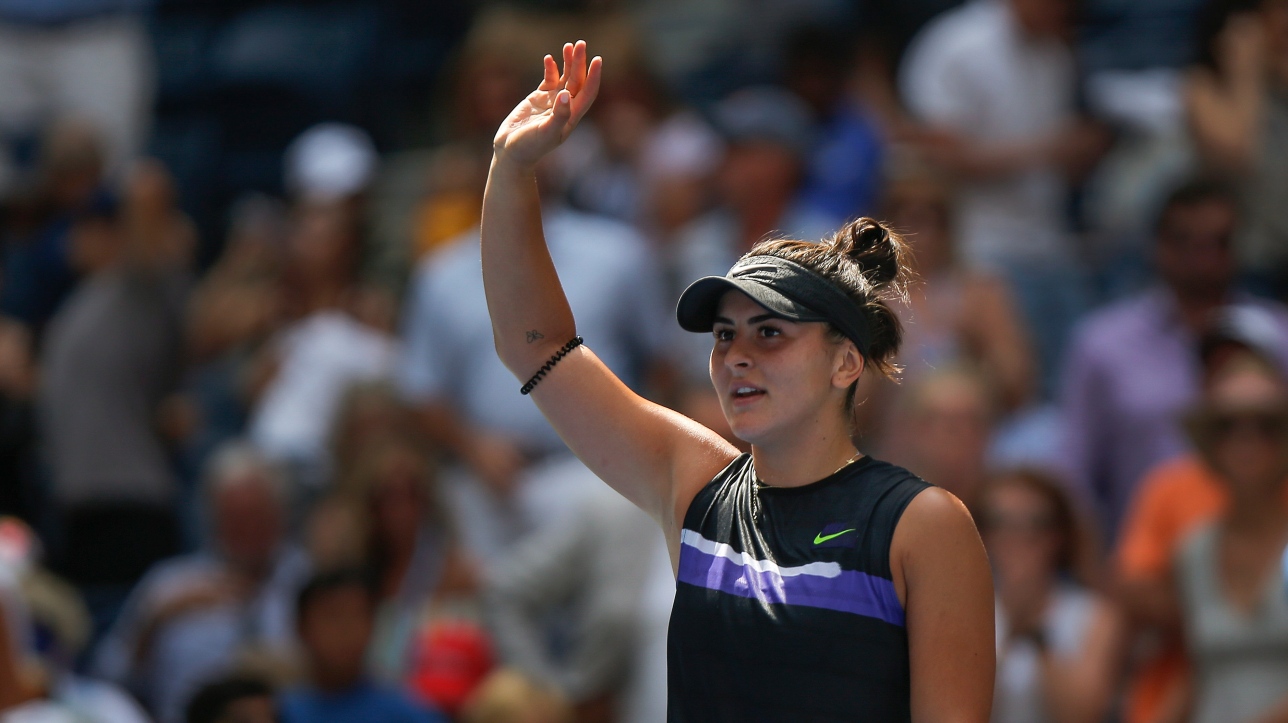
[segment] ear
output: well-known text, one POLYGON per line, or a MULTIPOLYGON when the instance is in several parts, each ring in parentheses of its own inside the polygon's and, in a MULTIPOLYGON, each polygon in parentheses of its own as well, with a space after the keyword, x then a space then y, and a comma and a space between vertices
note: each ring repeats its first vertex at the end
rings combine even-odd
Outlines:
POLYGON ((834 362, 834 370, 832 380, 833 386, 839 389, 847 389, 858 380, 865 368, 865 359, 858 351, 854 343, 847 339, 844 343, 838 346, 834 362))

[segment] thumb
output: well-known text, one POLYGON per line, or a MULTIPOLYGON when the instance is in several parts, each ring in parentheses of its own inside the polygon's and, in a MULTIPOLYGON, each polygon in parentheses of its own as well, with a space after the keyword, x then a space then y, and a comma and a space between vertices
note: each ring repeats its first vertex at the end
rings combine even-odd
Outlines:
POLYGON ((566 124, 571 114, 571 94, 567 89, 559 91, 557 95, 552 110, 552 123, 561 128, 566 124))

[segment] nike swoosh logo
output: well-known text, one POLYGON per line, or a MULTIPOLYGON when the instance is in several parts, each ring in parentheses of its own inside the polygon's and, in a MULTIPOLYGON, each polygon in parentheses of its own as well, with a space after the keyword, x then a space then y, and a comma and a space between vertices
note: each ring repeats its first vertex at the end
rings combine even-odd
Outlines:
POLYGON ((814 540, 814 544, 817 545, 840 536, 853 531, 857 528, 851 528, 836 533, 824 536, 821 533, 817 534, 814 540))

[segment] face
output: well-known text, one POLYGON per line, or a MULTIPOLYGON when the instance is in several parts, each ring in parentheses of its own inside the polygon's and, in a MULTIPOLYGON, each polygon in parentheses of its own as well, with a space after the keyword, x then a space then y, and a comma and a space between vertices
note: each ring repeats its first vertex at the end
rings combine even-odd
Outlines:
POLYGON ((1063 39, 1068 37, 1072 28, 1074 0, 1011 0, 1012 9, 1017 21, 1027 34, 1033 37, 1063 39))
POLYGON ((332 589, 318 595, 310 602, 299 622, 301 640, 309 654, 314 673, 324 684, 343 685, 357 681, 362 675, 366 651, 373 629, 373 602, 368 591, 357 584, 332 589))
POLYGON ((216 723, 277 723, 276 709, 272 698, 267 696, 247 696, 236 700, 230 703, 216 723))
POLYGON ((1279 76, 1281 81, 1288 81, 1288 0, 1268 0, 1261 5, 1261 16, 1266 35, 1266 45, 1272 68, 1279 76))
POLYGON ((76 223, 71 232, 71 249, 70 260, 77 271, 81 273, 91 273, 114 263, 119 257, 124 244, 124 234, 118 223, 107 219, 93 218, 76 223))
POLYGON ((310 203, 303 203, 297 210, 294 227, 288 238, 288 262, 306 278, 325 278, 346 275, 351 269, 358 244, 352 210, 343 203, 310 203))
POLYGON ((1055 573, 1061 542, 1055 511, 1047 498, 1039 492, 1021 483, 1004 483, 993 486, 986 494, 980 520, 987 549, 999 577, 1005 580, 1030 580, 1055 573))
POLYGON ((771 316, 766 309, 741 292, 731 290, 722 297, 713 330, 714 344, 710 362, 710 375, 733 434, 750 444, 767 444, 835 420, 844 421, 843 404, 849 388, 862 371, 862 360, 850 342, 838 343, 830 338, 824 323, 795 323, 771 316))
POLYGON ((968 480, 977 487, 981 474, 965 474, 966 471, 982 473, 992 430, 990 405, 986 393, 979 385, 964 377, 948 376, 940 379, 927 380, 927 386, 923 387, 914 414, 914 454, 933 479, 973 508, 979 491, 975 488, 968 489, 963 486, 968 480))
POLYGON ((932 183, 907 182, 899 185, 891 191, 884 208, 884 216, 891 226, 903 232, 913 245, 916 260, 923 269, 934 269, 950 263, 952 259, 951 240, 949 230, 949 212, 948 201, 944 192, 932 183))
POLYGON ((722 199, 734 209, 746 212, 769 200, 787 200, 794 193, 801 173, 801 163, 792 151, 775 144, 764 142, 748 142, 735 145, 729 148, 717 178, 718 189, 722 199))
POLYGON ((1231 283, 1236 270, 1232 242, 1237 220, 1237 213, 1233 205, 1223 200, 1214 199, 1187 206, 1177 206, 1167 211, 1159 230, 1156 249, 1156 261, 1159 272, 1165 282, 1180 295, 1222 293, 1231 283))
POLYGON ((425 473, 424 464, 419 457, 413 454, 398 451, 386 457, 372 491, 370 500, 373 510, 377 533, 387 541, 401 546, 412 545, 424 521, 427 504, 423 488, 425 473))
POLYGON ((215 493, 213 502, 215 533, 221 550, 234 565, 258 573, 270 566, 278 548, 282 533, 281 505, 265 481, 251 479, 230 482, 215 493))
POLYGON ((1235 496, 1254 501, 1275 495, 1288 472, 1288 391, 1281 382, 1258 368, 1248 367, 1231 373, 1215 383, 1209 395, 1212 410, 1207 419, 1207 432, 1211 439, 1213 460, 1235 496))

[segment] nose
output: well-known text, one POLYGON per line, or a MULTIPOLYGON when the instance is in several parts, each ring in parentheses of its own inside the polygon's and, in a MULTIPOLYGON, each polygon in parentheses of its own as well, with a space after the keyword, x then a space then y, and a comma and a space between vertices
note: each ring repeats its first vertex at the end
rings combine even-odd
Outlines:
POLYGON ((749 344, 744 339, 744 335, 738 334, 732 341, 725 352, 724 361, 725 366, 731 370, 744 370, 749 369, 752 365, 752 358, 750 354, 749 344))

